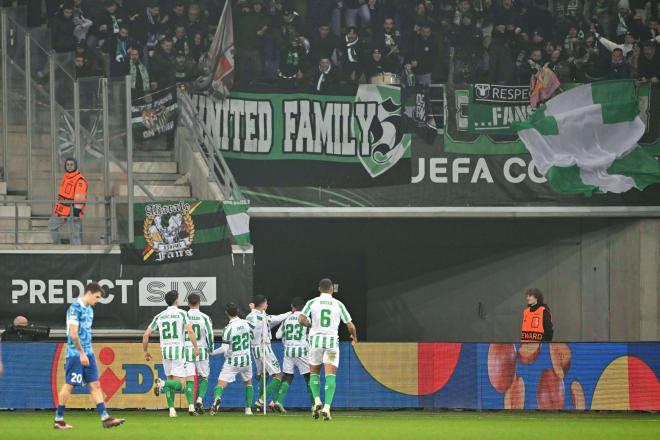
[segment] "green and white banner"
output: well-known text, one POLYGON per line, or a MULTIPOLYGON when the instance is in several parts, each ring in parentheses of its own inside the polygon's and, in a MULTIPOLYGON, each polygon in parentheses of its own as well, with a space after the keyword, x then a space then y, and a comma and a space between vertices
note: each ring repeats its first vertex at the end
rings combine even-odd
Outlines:
POLYGON ((485 84, 475 84, 470 87, 469 96, 470 100, 468 110, 468 131, 475 133, 512 135, 516 133, 510 129, 511 122, 523 122, 533 111, 530 104, 530 86, 508 86, 485 84))
POLYGON ((208 142, 220 151, 229 164, 240 185, 256 185, 300 186, 309 185, 351 187, 386 185, 410 182, 411 134, 403 132, 401 121, 402 110, 401 89, 395 86, 361 85, 356 96, 331 96, 307 94, 265 94, 234 92, 226 100, 202 95, 193 95, 192 99, 204 126, 208 142))
MULTIPOLYGON (((501 154, 505 155, 518 154, 525 154, 527 150, 516 134, 510 128, 511 124, 524 121, 530 114, 530 110, 522 101, 525 97, 522 91, 517 87, 477 84, 473 86, 466 85, 458 89, 447 88, 446 103, 447 108, 444 141, 444 152, 462 154, 501 154)), ((660 155, 660 87, 653 87, 648 84, 640 84, 636 89, 639 113, 639 118, 645 123, 645 132, 639 143, 648 153, 660 155)), ((581 84, 566 83, 561 86, 563 90, 569 90, 581 84)))

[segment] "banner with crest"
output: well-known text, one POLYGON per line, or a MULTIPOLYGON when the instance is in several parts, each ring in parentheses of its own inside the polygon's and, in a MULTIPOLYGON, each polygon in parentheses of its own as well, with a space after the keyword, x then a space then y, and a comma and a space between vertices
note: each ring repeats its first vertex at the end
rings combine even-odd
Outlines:
POLYGON ((173 87, 165 90, 157 92, 134 102, 132 106, 132 116, 133 134, 135 141, 143 141, 151 139, 166 133, 174 132, 178 106, 176 99, 176 91, 173 87))
POLYGON ((160 264, 214 257, 231 253, 231 231, 221 203, 216 201, 157 201, 159 202, 138 203, 134 205, 135 230, 135 243, 122 246, 122 264, 160 264))
POLYGON ((220 99, 200 94, 193 95, 192 99, 208 140, 226 159, 238 183, 242 185, 287 186, 304 186, 311 185, 341 187, 364 187, 411 183, 411 134, 404 129, 402 122, 403 107, 400 87, 384 85, 360 85, 355 96, 332 96, 301 93, 254 93, 232 92, 228 98, 220 99))

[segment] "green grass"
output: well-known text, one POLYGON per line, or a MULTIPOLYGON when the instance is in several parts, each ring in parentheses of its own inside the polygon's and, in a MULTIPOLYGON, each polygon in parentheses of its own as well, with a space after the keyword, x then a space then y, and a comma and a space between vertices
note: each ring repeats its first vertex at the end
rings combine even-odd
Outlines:
POLYGON ((55 439, 83 439, 87 440, 116 439, 149 439, 168 440, 222 438, 231 440, 244 439, 337 439, 391 439, 411 440, 423 438, 434 439, 557 439, 660 439, 660 414, 629 414, 621 413, 603 414, 591 413, 575 414, 571 413, 439 412, 407 411, 383 412, 335 412, 332 422, 315 421, 306 413, 246 417, 239 413, 221 413, 215 416, 189 417, 185 411, 180 411, 178 419, 170 419, 165 411, 153 412, 112 412, 114 416, 128 419, 125 425, 109 430, 103 429, 94 411, 69 411, 66 415, 67 422, 75 427, 69 431, 56 431, 52 429, 53 412, 0 412, 0 440, 55 439))

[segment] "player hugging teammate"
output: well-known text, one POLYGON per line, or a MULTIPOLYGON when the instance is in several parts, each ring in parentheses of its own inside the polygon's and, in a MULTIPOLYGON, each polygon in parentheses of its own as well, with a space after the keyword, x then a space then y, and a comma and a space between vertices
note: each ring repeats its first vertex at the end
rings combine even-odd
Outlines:
POLYGON ((261 378, 264 374, 272 378, 265 391, 266 398, 272 398, 269 407, 274 411, 285 413, 284 401, 296 370, 304 377, 310 397, 313 415, 316 420, 322 415, 324 420, 331 420, 330 408, 335 394, 337 369, 339 365, 339 345, 338 328, 341 321, 347 325, 354 345, 357 341, 356 329, 345 306, 333 297, 334 285, 330 279, 322 279, 319 283, 319 296, 307 302, 304 307, 301 299, 293 299, 290 312, 274 316, 267 314, 268 300, 264 295, 257 295, 249 306, 252 310, 245 320, 239 318, 239 307, 233 303, 226 304, 225 313, 229 321, 222 334, 222 345, 214 351, 212 322, 208 316, 200 311, 200 296, 193 293, 188 298, 190 310, 186 312, 178 309, 179 300, 177 291, 168 292, 165 297, 168 308, 157 315, 144 333, 143 344, 146 361, 152 360, 148 350, 148 339, 158 329, 164 370, 168 380, 156 379, 154 391, 157 396, 163 390, 166 394, 170 417, 177 417, 174 405, 174 393, 185 389, 190 415, 204 414, 203 399, 207 390, 210 371, 209 356, 223 354, 225 359, 214 390, 214 400, 209 414, 214 415, 220 411, 224 389, 239 375, 245 385, 245 415, 251 415, 254 392, 252 384, 252 357, 256 365, 259 394, 254 406, 262 411, 265 404, 261 378), (284 376, 271 346, 271 330, 278 325, 277 338, 282 339, 284 347, 284 376), (325 403, 321 401, 321 364, 325 371, 325 403), (196 373, 199 381, 198 396, 194 398, 194 381, 196 373))

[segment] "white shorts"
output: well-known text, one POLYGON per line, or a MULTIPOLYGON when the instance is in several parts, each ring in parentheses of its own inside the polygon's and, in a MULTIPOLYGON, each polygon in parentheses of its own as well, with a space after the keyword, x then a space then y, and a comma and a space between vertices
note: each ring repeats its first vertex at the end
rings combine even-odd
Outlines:
POLYGON ((198 361, 194 362, 194 365, 197 371, 197 375, 206 378, 208 378, 210 373, 210 364, 209 360, 204 360, 202 361, 198 361))
POLYGON ((282 369, 285 374, 295 374, 295 369, 297 369, 301 375, 307 374, 310 372, 309 363, 309 356, 299 357, 291 357, 285 356, 283 363, 283 369, 282 369))
POLYGON ((226 362, 225 362, 219 375, 218 380, 228 383, 234 383, 236 375, 240 375, 243 382, 251 380, 252 376, 252 367, 251 365, 240 367, 233 366, 226 362))
MULTIPOLYGON (((265 365, 267 374, 272 375, 280 374, 281 370, 280 365, 270 346, 269 345, 265 351, 265 365)), ((256 365, 257 375, 261 376, 263 372, 263 363, 262 354, 263 350, 259 347, 253 347, 253 358, 256 365)))
POLYGON ((310 364, 313 365, 330 364, 336 367, 340 366, 339 365, 339 356, 340 352, 338 347, 334 348, 314 348, 310 349, 310 364))
POLYGON ((195 374, 195 364, 191 362, 188 362, 184 359, 180 359, 174 360, 163 359, 163 365, 164 371, 166 376, 172 376, 180 378, 184 378, 196 375, 195 374))

